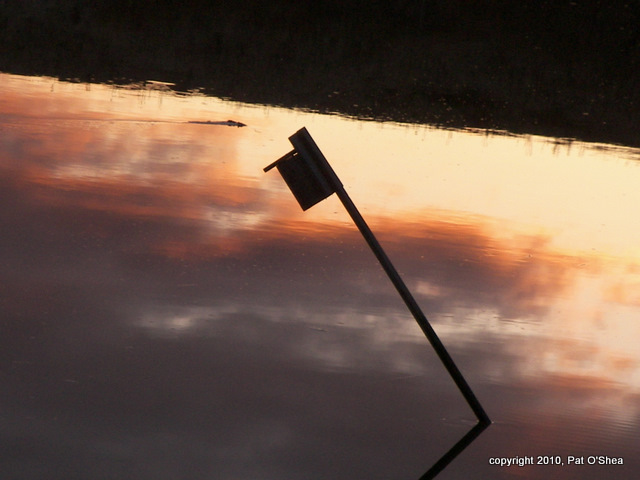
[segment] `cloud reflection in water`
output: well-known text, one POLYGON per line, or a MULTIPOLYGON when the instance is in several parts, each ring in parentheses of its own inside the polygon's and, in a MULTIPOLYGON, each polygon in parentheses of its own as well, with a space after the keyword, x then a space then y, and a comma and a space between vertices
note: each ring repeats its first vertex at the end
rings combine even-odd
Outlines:
MULTIPOLYGON (((10 453, 0 465, 8 478, 69 478, 99 471, 120 478, 416 478, 470 428, 474 418, 357 232, 329 200, 317 213, 303 216, 277 183, 259 176, 266 157, 281 149, 269 137, 290 135, 288 120, 267 120, 250 109, 236 119, 250 125, 245 129, 184 123, 180 115, 146 103, 127 113, 107 110, 93 86, 91 101, 68 95, 47 96, 22 86, 2 102, 0 205, 3 320, 1 330, 3 448, 10 453), (254 158, 247 155, 249 143, 258 146, 254 158)), ((624 470, 604 470, 622 477, 636 465, 640 361, 635 345, 639 300, 632 286, 640 284, 639 258, 559 249, 549 228, 526 230, 482 213, 418 205, 414 212, 376 215, 375 202, 362 210, 496 424, 446 471, 446 478, 506 478, 516 472, 489 468, 488 456, 551 454, 606 454, 625 457, 624 470)), ((562 478, 602 478, 598 466, 581 471, 564 468, 562 478)), ((197 117, 230 114, 216 104, 188 111, 197 117)), ((526 478, 546 478, 550 470, 526 469, 526 478)), ((404 186, 389 181, 399 196, 404 186)))

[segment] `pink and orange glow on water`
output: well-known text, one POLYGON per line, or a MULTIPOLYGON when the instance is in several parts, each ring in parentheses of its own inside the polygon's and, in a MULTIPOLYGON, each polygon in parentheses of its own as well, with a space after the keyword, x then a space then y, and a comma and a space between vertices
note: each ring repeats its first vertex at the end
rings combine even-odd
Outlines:
MULTIPOLYGON (((598 454, 601 440, 631 463, 640 417, 640 215, 640 152, 629 149, 556 140, 357 121, 352 119, 227 102, 199 95, 179 96, 158 88, 144 91, 109 86, 72 84, 49 79, 0 75, 0 170, 1 175, 5 306, 16 341, 7 347, 15 362, 34 353, 17 331, 44 328, 25 326, 22 322, 56 322, 47 312, 82 312, 99 320, 89 326, 72 322, 45 341, 49 352, 55 352, 54 339, 88 336, 90 342, 118 342, 113 324, 130 336, 150 338, 210 338, 214 349, 222 342, 251 346, 271 328, 289 333, 296 342, 272 338, 263 352, 265 363, 305 364, 310 371, 354 376, 366 371, 396 379, 437 377, 436 390, 450 391, 436 361, 415 351, 427 345, 336 198, 331 198, 303 213, 275 170, 265 175, 262 168, 291 149, 286 137, 306 125, 417 298, 496 423, 459 471, 476 471, 484 456, 532 455, 541 450, 598 454), (248 125, 242 128, 190 122, 222 121, 232 119, 248 125), (106 312, 93 295, 106 299, 106 312)), ((298 437, 285 420, 260 433, 284 448, 298 437)), ((596 478, 597 466, 580 477, 565 468, 563 478, 596 478)), ((528 469, 527 478, 547 478, 544 470, 528 469)), ((507 478, 513 472, 486 470, 492 478, 507 478)), ((12 388, 18 405, 22 389, 12 388)), ((75 376, 90 375, 77 366, 75 376)), ((267 395, 261 388, 246 395, 267 395)), ((240 369, 229 374, 253 375, 240 369)))

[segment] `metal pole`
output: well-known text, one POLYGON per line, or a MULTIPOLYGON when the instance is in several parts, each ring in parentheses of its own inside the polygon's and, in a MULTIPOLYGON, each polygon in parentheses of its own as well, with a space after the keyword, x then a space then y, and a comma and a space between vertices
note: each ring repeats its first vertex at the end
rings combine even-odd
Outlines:
POLYGON ((416 321, 435 350, 447 370, 476 416, 480 423, 488 425, 492 422, 459 370, 409 290, 363 218, 340 182, 335 182, 336 193, 368 244, 414 317, 416 321))
MULTIPOLYGON (((491 421, 430 324, 402 279, 347 193, 338 177, 306 129, 304 127, 289 138, 295 149, 302 159, 312 166, 311 171, 316 183, 324 184, 328 182, 341 201, 368 244, 431 344, 442 362, 481 424, 489 425, 491 421)), ((272 168, 281 161, 292 156, 291 152, 264 169, 266 171, 272 168)), ((313 198, 312 205, 326 197, 313 198)), ((302 209, 310 207, 306 205, 302 209)))

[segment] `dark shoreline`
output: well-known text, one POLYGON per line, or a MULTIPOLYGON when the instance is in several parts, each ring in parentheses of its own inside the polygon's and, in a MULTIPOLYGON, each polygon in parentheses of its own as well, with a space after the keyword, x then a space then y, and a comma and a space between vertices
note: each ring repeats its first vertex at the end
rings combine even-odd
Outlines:
POLYGON ((232 3, 201 0, 156 0, 153 5, 126 0, 89 1, 81 0, 47 0, 39 2, 0 3, 0 71, 87 81, 124 83, 157 80, 175 83, 177 90, 201 89, 205 93, 238 101, 302 108, 369 118, 454 127, 483 128, 640 147, 640 34, 640 7, 622 1, 596 2, 477 0, 471 3, 461 0, 401 1, 351 0, 316 2, 237 0, 232 3))

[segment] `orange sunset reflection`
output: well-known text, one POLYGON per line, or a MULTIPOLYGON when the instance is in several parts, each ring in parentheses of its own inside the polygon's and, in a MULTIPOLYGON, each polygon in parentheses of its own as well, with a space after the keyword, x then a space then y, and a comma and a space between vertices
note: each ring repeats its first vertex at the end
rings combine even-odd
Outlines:
MULTIPOLYGON (((482 361, 468 367, 490 384, 543 382, 552 391, 559 385, 601 392, 582 408, 613 411, 622 403, 627 421, 637 420, 640 389, 640 322, 640 217, 633 211, 640 202, 640 157, 636 150, 571 143, 559 146, 546 139, 492 135, 370 122, 230 103, 202 96, 183 96, 156 90, 142 92, 109 86, 70 84, 53 80, 0 75, 1 168, 5 195, 15 206, 15 213, 57 215, 47 234, 63 237, 63 229, 76 229, 86 236, 87 250, 106 244, 115 256, 159 259, 196 267, 233 257, 246 269, 239 273, 229 267, 224 289, 251 290, 238 275, 260 276, 269 287, 251 287, 256 304, 247 306, 277 322, 299 306, 289 297, 268 300, 279 287, 293 289, 315 280, 325 303, 339 304, 301 317, 300 322, 329 329, 361 328, 363 317, 377 321, 377 328, 363 333, 371 344, 424 343, 424 338, 399 303, 377 304, 395 295, 337 200, 332 197, 303 214, 277 173, 262 174, 262 168, 291 149, 286 137, 306 124, 446 343, 456 351, 500 349, 497 359, 484 352, 482 361), (193 123, 230 120, 242 122, 246 127, 193 123)), ((200 326, 202 317, 218 318, 238 298, 225 291, 216 304, 177 313, 155 312, 138 321, 144 328, 185 332, 200 326)), ((333 357, 310 340, 297 354, 346 368, 355 359, 337 346, 333 357)), ((192 272, 183 273, 192 280, 166 280, 186 288, 207 288, 192 272)), ((405 374, 422 372, 406 358, 395 366, 405 374)))

